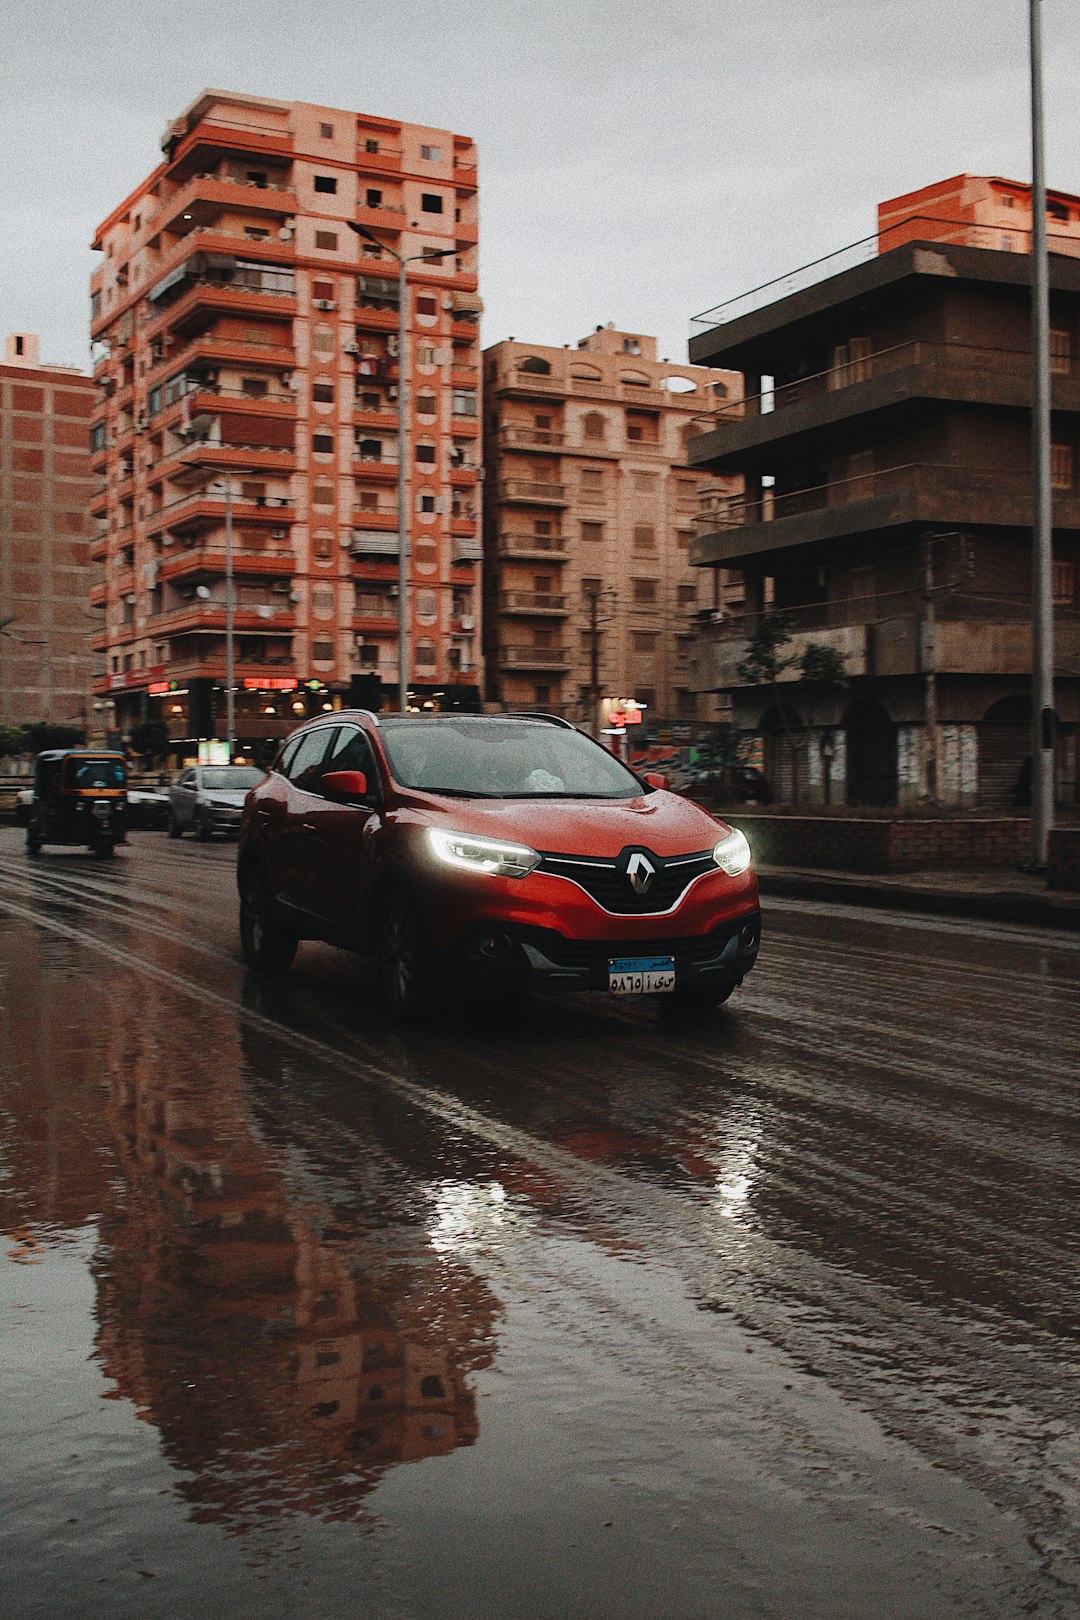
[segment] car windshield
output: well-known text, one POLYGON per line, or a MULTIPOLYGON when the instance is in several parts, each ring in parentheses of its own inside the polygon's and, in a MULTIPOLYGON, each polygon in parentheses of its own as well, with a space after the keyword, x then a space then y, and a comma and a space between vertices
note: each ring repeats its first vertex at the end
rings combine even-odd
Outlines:
POLYGON ((201 779, 203 788, 209 791, 246 791, 262 780, 263 772, 254 767, 225 766, 217 768, 203 770, 201 779))
POLYGON ((605 749, 577 730, 538 721, 463 716, 450 719, 393 719, 380 722, 380 732, 394 779, 402 786, 434 792, 482 798, 533 798, 558 797, 624 799, 639 796, 644 790, 633 774, 605 749))
POLYGON ((69 788, 97 790, 121 788, 125 785, 125 767, 121 761, 106 759, 74 759, 67 762, 66 778, 69 788))

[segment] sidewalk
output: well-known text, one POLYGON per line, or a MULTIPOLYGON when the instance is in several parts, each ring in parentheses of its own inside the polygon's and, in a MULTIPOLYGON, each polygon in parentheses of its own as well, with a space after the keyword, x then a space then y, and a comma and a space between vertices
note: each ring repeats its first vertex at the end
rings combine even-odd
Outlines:
POLYGON ((1043 876, 1018 871, 1000 870, 927 871, 896 874, 866 874, 761 866, 756 866, 761 894, 766 904, 770 897, 794 898, 1002 922, 1080 932, 1080 892, 1048 891, 1043 876))

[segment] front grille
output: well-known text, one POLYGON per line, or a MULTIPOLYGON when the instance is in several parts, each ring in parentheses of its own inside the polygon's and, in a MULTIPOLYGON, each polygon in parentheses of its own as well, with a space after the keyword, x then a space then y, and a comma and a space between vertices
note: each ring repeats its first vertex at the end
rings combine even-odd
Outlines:
POLYGON ((627 846, 615 859, 598 859, 543 852, 538 870, 569 879, 577 884, 608 912, 623 915, 639 915, 663 913, 672 909, 692 882, 701 875, 717 870, 711 850, 664 858, 641 846, 627 846), (635 857, 641 857, 653 871, 645 893, 637 893, 630 879, 635 857))
POLYGON ((545 928, 529 927, 514 930, 515 938, 534 946, 550 961, 561 967, 581 969, 594 969, 605 973, 611 957, 674 955, 678 964, 687 965, 708 962, 719 956, 738 925, 726 922, 707 935, 636 940, 612 938, 604 940, 572 940, 545 928))

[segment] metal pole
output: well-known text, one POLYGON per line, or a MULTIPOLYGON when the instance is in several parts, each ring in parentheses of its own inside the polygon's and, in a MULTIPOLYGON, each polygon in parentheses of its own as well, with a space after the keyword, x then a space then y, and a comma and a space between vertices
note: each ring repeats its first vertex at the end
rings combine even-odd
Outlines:
POLYGON ((406 260, 403 255, 395 255, 398 260, 399 317, 398 326, 398 481, 398 611, 399 709, 404 714, 408 709, 409 659, 409 534, 407 507, 407 355, 406 260))
POLYGON ((938 714, 936 676, 936 627, 934 593, 933 536, 925 535, 924 540, 924 608, 922 647, 924 675, 924 722, 926 734, 926 775, 928 800, 933 804, 938 798, 938 714))
POLYGON ((1045 869, 1054 808, 1054 737, 1051 477, 1049 339, 1049 279, 1043 125, 1042 48, 1042 0, 1030 0, 1030 39, 1032 166, 1032 434, 1033 511, 1032 558, 1032 619, 1031 855, 1034 868, 1045 869))
POLYGON ((234 670, 234 589, 233 566, 233 524, 231 482, 231 474, 226 471, 225 478, 226 510, 225 515, 225 553, 226 665, 226 702, 227 762, 232 763, 234 750, 233 746, 235 725, 234 670))

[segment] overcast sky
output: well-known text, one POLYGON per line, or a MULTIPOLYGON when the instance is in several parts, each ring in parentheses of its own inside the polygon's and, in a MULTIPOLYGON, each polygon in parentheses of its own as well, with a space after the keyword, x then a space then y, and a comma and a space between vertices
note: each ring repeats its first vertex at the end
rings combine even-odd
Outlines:
MULTIPOLYGON (((479 142, 484 345, 509 336, 551 344, 574 342, 602 321, 659 337, 661 354, 684 361, 691 315, 873 231, 876 202, 961 171, 1030 179, 1027 0, 555 0, 172 0, 23 0, 5 24, 0 115, 0 194, 4 220, 0 328, 41 332, 45 360, 87 363, 89 243, 95 226, 159 159, 163 127, 207 85, 302 100, 450 128, 479 142)), ((1080 7, 1075 0, 1044 0, 1048 183, 1080 193, 1080 7)))

